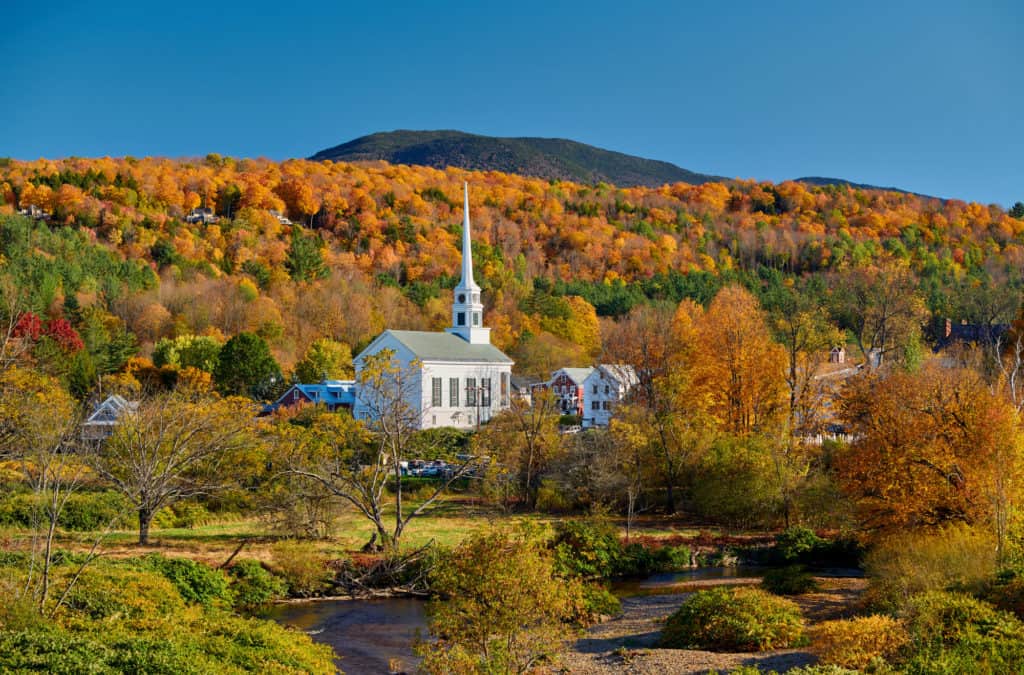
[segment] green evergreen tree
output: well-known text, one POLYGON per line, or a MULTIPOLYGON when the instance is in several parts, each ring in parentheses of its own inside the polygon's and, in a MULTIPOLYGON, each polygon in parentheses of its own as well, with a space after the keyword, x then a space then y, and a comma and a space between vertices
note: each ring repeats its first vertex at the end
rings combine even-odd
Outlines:
POLYGON ((271 354, 268 346, 264 340, 255 334, 243 332, 230 339, 222 348, 213 375, 219 391, 226 395, 246 395, 261 400, 267 398, 282 378, 279 366, 271 354))
POLYGON ((292 231, 291 243, 288 252, 285 265, 292 279, 298 281, 308 281, 325 276, 326 271, 321 250, 323 246, 323 239, 318 235, 305 235, 297 225, 292 231))

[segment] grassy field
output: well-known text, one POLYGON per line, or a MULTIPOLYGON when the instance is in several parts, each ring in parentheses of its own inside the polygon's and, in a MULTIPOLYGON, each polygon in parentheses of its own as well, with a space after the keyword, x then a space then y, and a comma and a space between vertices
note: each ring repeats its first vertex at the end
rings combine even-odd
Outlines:
MULTIPOLYGON (((155 551, 170 555, 183 556, 216 565, 223 563, 244 542, 241 557, 269 560, 271 548, 285 537, 260 518, 215 519, 192 528, 152 528, 150 535, 150 545, 137 545, 137 531, 129 527, 111 532, 102 537, 100 548, 104 555, 116 557, 133 556, 155 551)), ((456 545, 466 536, 500 522, 530 521, 538 525, 551 524, 559 520, 559 516, 531 514, 508 514, 500 509, 462 498, 451 497, 437 502, 408 525, 403 538, 403 548, 417 548, 430 542, 447 547, 456 545)), ((724 532, 718 528, 700 527, 668 517, 647 516, 634 523, 632 536, 646 541, 659 540, 676 543, 680 540, 756 537, 753 533, 724 532)), ((318 548, 332 557, 342 558, 358 552, 370 538, 374 529, 370 522, 353 510, 346 510, 338 516, 331 537, 315 541, 318 548)), ((101 533, 76 533, 58 534, 58 547, 79 551, 88 550, 101 533)), ((0 540, 8 542, 6 547, 15 548, 27 544, 27 534, 23 529, 0 530, 0 540)), ((624 523, 613 520, 620 530, 625 535, 624 523)))

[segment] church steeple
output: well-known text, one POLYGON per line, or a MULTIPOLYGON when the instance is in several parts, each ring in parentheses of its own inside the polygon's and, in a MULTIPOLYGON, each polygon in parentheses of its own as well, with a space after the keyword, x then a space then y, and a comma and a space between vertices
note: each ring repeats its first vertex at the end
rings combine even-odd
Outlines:
POLYGON ((462 245, 462 276, 460 287, 471 288, 477 288, 473 276, 470 223, 468 192, 468 183, 464 183, 464 211, 462 245))
POLYGON ((462 277, 460 283, 454 290, 454 299, 452 311, 452 326, 445 330, 464 339, 471 344, 489 344, 489 328, 483 327, 483 306, 480 300, 480 288, 475 282, 473 277, 468 187, 467 182, 464 186, 464 210, 462 248, 462 277))

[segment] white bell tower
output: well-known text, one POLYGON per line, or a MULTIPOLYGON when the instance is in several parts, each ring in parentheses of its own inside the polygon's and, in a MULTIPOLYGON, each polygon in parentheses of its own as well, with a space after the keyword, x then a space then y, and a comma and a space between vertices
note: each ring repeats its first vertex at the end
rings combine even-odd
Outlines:
POLYGON ((462 277, 460 283, 454 290, 452 313, 452 326, 445 330, 462 338, 471 344, 490 344, 490 329, 483 327, 483 306, 480 299, 480 287, 474 282, 473 275, 468 194, 468 182, 464 187, 464 214, 462 248, 462 277))

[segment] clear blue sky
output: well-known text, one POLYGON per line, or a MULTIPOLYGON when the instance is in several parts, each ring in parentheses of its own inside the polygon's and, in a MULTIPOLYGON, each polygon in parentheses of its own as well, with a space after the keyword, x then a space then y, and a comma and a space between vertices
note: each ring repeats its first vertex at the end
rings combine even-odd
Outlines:
POLYGON ((0 108, 0 155, 23 158, 114 155, 194 156, 214 152, 235 156, 300 157, 373 131, 399 129, 457 129, 491 135, 565 137, 620 151, 673 162, 691 170, 737 177, 775 180, 817 174, 1002 205, 1024 199, 1024 5, 1016 0, 981 2, 661 2, 418 2, 263 2, 257 1, 83 2, 8 0, 2 13, 3 104, 0 108))

